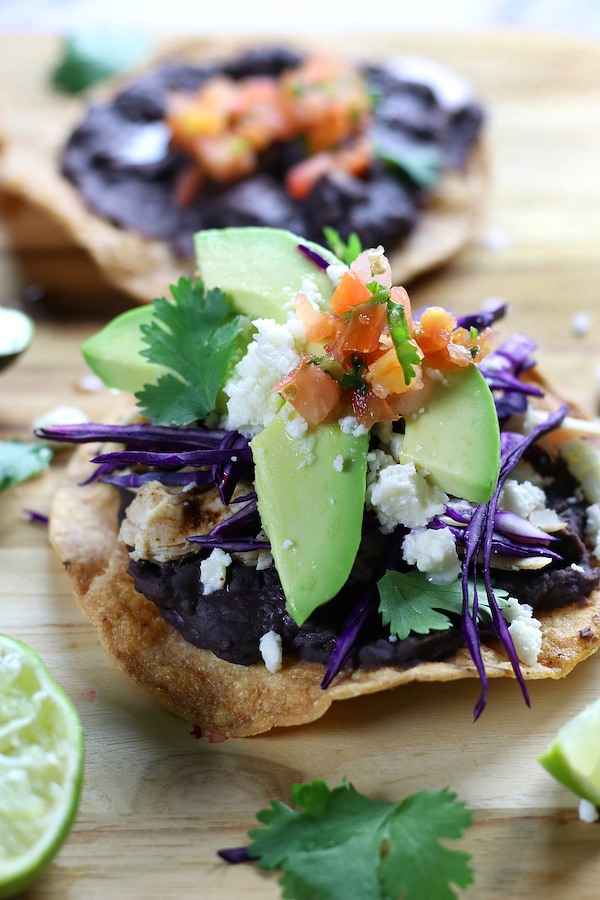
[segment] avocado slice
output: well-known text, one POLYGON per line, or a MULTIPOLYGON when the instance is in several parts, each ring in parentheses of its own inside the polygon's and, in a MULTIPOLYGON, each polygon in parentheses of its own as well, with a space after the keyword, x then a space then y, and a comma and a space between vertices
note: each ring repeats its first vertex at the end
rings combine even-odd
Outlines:
POLYGON ((293 309, 293 302, 305 278, 310 278, 327 302, 331 298, 334 286, 328 276, 298 250, 299 243, 307 246, 332 264, 340 264, 340 260, 328 250, 285 230, 262 227, 242 227, 199 231, 194 237, 198 271, 207 289, 218 287, 225 292, 234 312, 259 317, 270 318, 281 324, 285 324, 288 309, 293 309))
POLYGON ((334 597, 348 579, 360 545, 365 498, 368 434, 357 437, 342 432, 338 424, 314 426, 301 438, 291 438, 285 430, 285 422, 279 414, 251 442, 255 468, 255 481, 261 520, 270 540, 273 557, 286 597, 288 612, 300 626, 314 610, 334 597))
POLYGON ((168 372, 167 368, 149 362, 140 352, 146 346, 142 341, 141 325, 150 323, 153 313, 153 305, 147 305, 130 310, 118 316, 84 343, 82 347, 83 356, 90 367, 102 380, 107 386, 134 393, 142 389, 145 384, 156 383, 159 376, 168 372))
POLYGON ((414 419, 407 418, 405 422, 405 437, 400 450, 400 462, 412 462, 429 473, 430 480, 446 492, 474 503, 485 503, 490 500, 496 487, 500 466, 500 437, 498 420, 491 391, 479 371, 473 364, 463 368, 447 369, 443 372, 446 382, 436 382, 425 410, 414 419))

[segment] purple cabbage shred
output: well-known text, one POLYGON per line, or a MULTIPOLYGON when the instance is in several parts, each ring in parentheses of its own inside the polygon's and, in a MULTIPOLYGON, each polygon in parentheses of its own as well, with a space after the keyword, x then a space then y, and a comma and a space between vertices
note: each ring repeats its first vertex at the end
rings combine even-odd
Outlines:
POLYGON ((237 864, 247 862, 256 862, 256 857, 251 856, 247 847, 236 848, 217 850, 217 855, 230 864, 237 864))
POLYGON ((325 271, 331 263, 319 254, 304 244, 299 244, 298 249, 307 259, 317 266, 320 270, 325 271))
POLYGON ((45 526, 49 525, 49 517, 44 514, 31 509, 24 509, 23 512, 28 516, 31 523, 39 524, 45 526))

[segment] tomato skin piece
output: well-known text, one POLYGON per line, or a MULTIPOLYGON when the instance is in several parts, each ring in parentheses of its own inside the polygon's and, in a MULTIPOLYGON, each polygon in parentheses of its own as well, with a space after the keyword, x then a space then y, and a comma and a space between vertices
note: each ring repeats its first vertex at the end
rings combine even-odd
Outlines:
POLYGON ((299 365, 280 381, 273 389, 292 405, 301 416, 311 425, 317 425, 327 417, 338 403, 341 395, 341 387, 330 375, 323 371, 316 365, 308 363, 308 357, 304 357, 299 365))
POLYGON ((371 388, 377 397, 384 399, 390 394, 400 394, 408 390, 402 367, 398 359, 395 349, 391 348, 377 358, 368 365, 368 371, 371 376, 371 388))
POLYGON ((390 292, 392 301, 403 307, 406 318, 407 324, 411 337, 414 338, 414 326, 412 316, 410 298, 405 288, 400 286, 392 286, 390 292))
POLYGON ((441 307, 429 307, 422 314, 419 327, 415 331, 415 338, 420 348, 426 356, 446 348, 451 338, 452 332, 456 327, 456 320, 454 316, 441 307))
POLYGON ((359 304, 368 301, 372 297, 371 293, 367 287, 358 277, 355 273, 349 270, 342 277, 339 284, 335 290, 330 301, 330 307, 340 317, 345 313, 351 310, 359 304))
POLYGON ((366 355, 379 350, 380 336, 387 322, 387 306, 383 304, 361 303, 353 309, 348 322, 340 323, 337 333, 336 341, 332 349, 332 354, 339 362, 345 362, 346 358, 354 353, 366 355))
POLYGON ((317 342, 330 340, 335 337, 336 331, 339 324, 339 319, 335 318, 331 313, 326 312, 320 313, 315 310, 305 294, 299 293, 296 298, 295 305, 305 333, 308 342, 317 342))
POLYGON ((351 403, 353 412, 360 424, 370 429, 375 424, 379 422, 395 421, 399 418, 399 414, 394 411, 384 399, 379 398, 370 390, 363 395, 355 391, 351 391, 351 403))

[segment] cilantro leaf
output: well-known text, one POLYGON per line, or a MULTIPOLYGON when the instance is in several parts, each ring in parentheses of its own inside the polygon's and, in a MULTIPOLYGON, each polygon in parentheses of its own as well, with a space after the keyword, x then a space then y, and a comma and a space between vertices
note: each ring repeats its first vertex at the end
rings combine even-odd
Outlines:
POLYGON ((424 188, 430 188, 439 183, 442 173, 442 154, 439 148, 432 146, 415 147, 384 139, 380 133, 375 141, 374 154, 385 162, 393 169, 398 169, 412 180, 418 186, 424 188))
POLYGON ((349 266, 358 256, 362 251, 362 245, 360 239, 356 233, 352 232, 349 236, 347 243, 344 242, 337 231, 331 227, 325 226, 323 230, 329 249, 343 262, 349 266))
POLYGON ((147 37, 138 34, 79 33, 68 36, 64 39, 61 59, 51 75, 51 81, 54 88, 66 94, 76 94, 96 83, 141 61, 151 51, 151 42, 147 37))
POLYGON ((24 442, 16 441, 0 441, 0 491, 7 489, 18 483, 42 472, 47 468, 53 455, 52 450, 42 442, 24 442))
POLYGON ((407 386, 415 375, 414 365, 419 365, 421 360, 415 346, 411 341, 411 337, 406 318, 406 314, 402 305, 395 302, 389 297, 388 302, 388 325, 396 353, 403 370, 405 381, 407 386))
POLYGON ((369 302, 376 303, 387 303, 390 298, 390 290, 374 280, 367 285, 368 290, 371 292, 372 298, 369 302))
POLYGON ((472 824, 472 814, 446 789, 435 792, 421 791, 398 803, 373 800, 358 793, 352 785, 343 783, 330 790, 322 780, 292 787, 292 802, 303 809, 297 811, 278 801, 273 801, 271 807, 258 813, 257 819, 268 827, 250 830, 249 835, 253 842, 248 849, 249 855, 258 859, 258 867, 265 869, 280 867, 284 873, 280 881, 285 899, 298 900, 395 900, 401 896, 405 900, 450 900, 455 897, 449 883, 464 887, 472 882, 472 871, 468 865, 469 855, 440 846, 440 838, 459 838, 465 828, 472 824))
POLYGON ((174 374, 161 375, 155 385, 147 385, 135 395, 139 405, 156 424, 186 425, 203 418, 215 408, 216 397, 236 347, 236 337, 240 331, 239 318, 227 321, 230 309, 223 292, 215 287, 205 294, 203 284, 200 280, 192 287, 191 279, 181 278, 177 286, 170 287, 174 302, 170 302, 165 298, 154 300, 153 321, 141 326, 144 341, 149 347, 139 352, 152 362, 170 368, 174 374))
MULTIPOLYGON (((448 584, 435 584, 427 580, 427 574, 414 570, 404 573, 388 570, 378 584, 380 599, 379 611, 384 625, 389 625, 391 632, 401 640, 405 639, 411 631, 418 634, 426 634, 433 630, 446 630, 452 623, 440 609, 460 616, 462 612, 462 583, 460 579, 448 584)), ((491 619, 491 613, 488 602, 484 582, 478 582, 478 618, 484 621, 491 619)), ((500 609, 508 605, 501 595, 506 596, 506 591, 494 590, 500 609)), ((473 604, 473 582, 469 582, 470 608, 473 604)))

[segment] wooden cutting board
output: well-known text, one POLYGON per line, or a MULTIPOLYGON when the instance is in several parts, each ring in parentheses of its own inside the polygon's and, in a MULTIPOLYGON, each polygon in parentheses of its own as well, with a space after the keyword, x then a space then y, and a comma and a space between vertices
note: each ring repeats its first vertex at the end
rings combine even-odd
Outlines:
MULTIPOLYGON (((70 836, 48 873, 24 896, 29 900, 94 900, 107 897, 134 900, 228 899, 239 896, 267 900, 281 896, 275 876, 258 872, 252 865, 229 867, 215 856, 217 848, 243 845, 256 811, 274 799, 289 800, 291 784, 321 777, 333 786, 345 777, 360 790, 378 799, 399 800, 415 790, 449 787, 474 810, 475 824, 459 846, 472 853, 476 882, 460 895, 476 900, 596 899, 600 880, 600 827, 579 822, 576 798, 549 777, 535 760, 562 724, 600 694, 600 655, 581 664, 564 682, 531 684, 531 709, 526 709, 514 680, 491 684, 488 707, 478 724, 471 722, 478 684, 419 685, 338 704, 322 720, 301 728, 281 729, 259 737, 212 743, 141 694, 103 657, 95 633, 73 603, 68 579, 48 546, 45 530, 26 521, 23 508, 46 512, 65 459, 61 453, 47 474, 0 496, 0 631, 26 640, 42 657, 80 710, 86 735, 86 777, 79 814, 70 836)), ((593 411, 595 402, 595 369, 600 363, 600 47, 574 39, 500 33, 464 35, 398 35, 347 37, 335 42, 338 48, 375 54, 381 49, 434 57, 467 75, 490 106, 489 136, 494 175, 489 211, 479 239, 450 266, 412 286, 413 305, 438 303, 462 312, 477 308, 485 296, 505 296, 513 308, 501 334, 522 330, 539 340, 539 358, 548 372, 593 411), (572 316, 583 311, 592 317, 588 332, 577 338, 571 332, 572 316)), ((77 383, 86 372, 78 347, 99 325, 76 313, 65 319, 41 301, 31 305, 38 319, 38 335, 28 353, 0 378, 0 437, 25 436, 32 418, 59 403, 78 405, 96 420, 107 414, 116 399, 106 390, 83 393, 77 383)), ((23 117, 38 101, 46 71, 56 53, 55 40, 4 36, 0 41, 0 90, 19 100, 23 117)), ((0 244, 0 304, 22 297, 18 260, 5 237, 0 244)), ((30 231, 30 259, 52 259, 52 248, 30 231)), ((69 265, 69 250, 55 246, 55 265, 69 265)))

